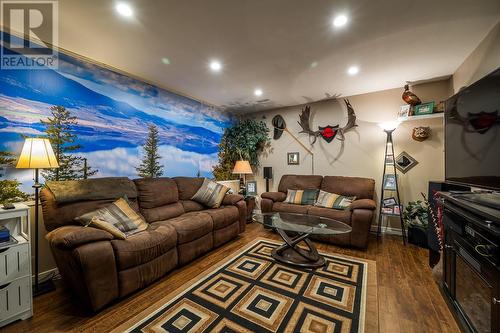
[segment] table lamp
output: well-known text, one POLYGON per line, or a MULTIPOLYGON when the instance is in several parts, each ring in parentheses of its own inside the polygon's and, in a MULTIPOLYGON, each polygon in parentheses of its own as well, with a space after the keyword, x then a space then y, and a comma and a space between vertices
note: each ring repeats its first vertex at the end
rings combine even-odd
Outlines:
POLYGON ((39 182, 39 169, 58 168, 59 166, 51 145, 49 139, 35 138, 26 138, 23 146, 22 151, 17 163, 16 168, 25 169, 34 169, 35 171, 34 183, 33 187, 35 191, 35 208, 34 215, 35 219, 34 223, 35 229, 35 283, 33 292, 34 296, 39 295, 54 289, 55 288, 50 279, 41 286, 38 282, 39 269, 38 260, 38 230, 39 208, 39 189, 41 185, 39 182))
POLYGON ((251 167, 249 161, 245 160, 238 160, 236 162, 232 172, 234 174, 239 174, 241 180, 241 175, 243 175, 243 189, 247 181, 246 180, 245 175, 248 174, 253 174, 252 168, 251 167))

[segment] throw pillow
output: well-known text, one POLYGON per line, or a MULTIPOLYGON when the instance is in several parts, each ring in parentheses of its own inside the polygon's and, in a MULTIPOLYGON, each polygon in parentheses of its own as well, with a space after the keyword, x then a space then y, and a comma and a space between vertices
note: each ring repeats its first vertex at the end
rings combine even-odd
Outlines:
POLYGON ((340 209, 345 209, 351 205, 351 203, 357 198, 354 196, 345 196, 333 193, 331 193, 320 190, 318 197, 314 205, 320 207, 340 209))
POLYGON ((287 196, 284 202, 287 203, 303 205, 312 205, 315 203, 317 195, 319 190, 318 189, 314 189, 294 190, 288 189, 287 192, 287 196))
POLYGON ((148 225, 141 216, 132 209, 126 199, 120 198, 108 206, 82 215, 74 219, 85 226, 90 226, 107 231, 117 238, 124 239, 130 235, 146 229, 148 225))
POLYGON ((219 184, 206 178, 205 177, 203 184, 190 200, 192 200, 212 208, 218 208, 221 204, 224 197, 229 188, 221 184, 219 184))

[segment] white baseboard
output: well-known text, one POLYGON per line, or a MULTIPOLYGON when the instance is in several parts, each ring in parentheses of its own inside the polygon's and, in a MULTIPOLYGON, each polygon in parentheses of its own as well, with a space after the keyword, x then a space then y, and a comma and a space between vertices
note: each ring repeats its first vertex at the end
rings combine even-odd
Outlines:
MULTIPOLYGON (((55 268, 42 272, 39 273, 39 281, 44 281, 52 276, 56 278, 54 279, 60 279, 58 268, 55 268)), ((33 274, 32 278, 33 284, 34 282, 34 276, 33 274)))

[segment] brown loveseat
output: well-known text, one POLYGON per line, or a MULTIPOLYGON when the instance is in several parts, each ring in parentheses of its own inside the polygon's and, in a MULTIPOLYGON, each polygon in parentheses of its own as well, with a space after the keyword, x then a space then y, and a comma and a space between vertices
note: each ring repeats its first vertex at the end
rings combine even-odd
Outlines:
POLYGON ((368 243, 368 236, 376 207, 375 201, 373 200, 375 183, 373 179, 353 177, 305 175, 284 175, 281 179, 278 188, 278 192, 266 192, 261 194, 261 208, 262 212, 283 212, 307 214, 335 219, 346 223, 352 227, 352 232, 348 234, 331 236, 312 236, 312 238, 318 240, 334 244, 365 248, 368 243), (351 205, 348 209, 342 210, 327 208, 317 207, 310 205, 300 205, 284 203, 288 189, 320 189, 327 192, 350 196, 356 196, 356 200, 351 205))
POLYGON ((127 295, 149 284, 175 268, 197 258, 214 248, 234 238, 245 230, 246 222, 246 204, 242 196, 234 194, 226 194, 220 208, 214 209, 207 208, 196 202, 190 200, 202 184, 204 178, 192 178, 184 177, 131 180, 127 178, 111 178, 91 179, 82 181, 88 190, 85 194, 74 181, 66 186, 74 188, 75 197, 61 195, 57 196, 59 192, 68 192, 60 182, 54 183, 52 189, 44 188, 41 192, 41 198, 45 225, 48 232, 47 237, 60 273, 65 281, 81 302, 94 311, 98 310, 116 299, 127 295), (90 227, 83 227, 74 221, 75 217, 107 205, 123 195, 127 196, 132 208, 141 214, 150 225, 146 230, 130 236, 124 240, 116 239, 106 231, 90 227))

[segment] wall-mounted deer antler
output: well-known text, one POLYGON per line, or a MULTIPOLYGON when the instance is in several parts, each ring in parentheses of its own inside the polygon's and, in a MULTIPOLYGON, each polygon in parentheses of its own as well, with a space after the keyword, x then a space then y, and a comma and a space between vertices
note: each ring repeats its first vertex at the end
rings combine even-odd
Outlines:
POLYGON ((311 130, 309 122, 310 116, 310 106, 305 106, 300 115, 300 120, 298 123, 302 129, 299 133, 305 133, 309 135, 311 146, 317 141, 317 137, 322 136, 327 142, 331 142, 335 136, 336 138, 342 141, 345 140, 344 133, 353 128, 357 126, 355 122, 356 122, 356 116, 353 107, 347 99, 344 99, 348 112, 348 120, 345 126, 341 128, 338 128, 338 125, 332 126, 321 127, 316 131, 311 130), (340 134, 337 137, 336 134, 340 134))
POLYGON ((300 122, 298 122, 302 129, 299 133, 304 133, 309 134, 310 142, 312 146, 316 141, 317 137, 321 135, 321 131, 312 131, 310 128, 309 122, 310 114, 310 106, 305 106, 305 107, 302 111, 299 117, 300 118, 300 122))
POLYGON ((344 133, 349 130, 357 126, 356 121, 356 116, 353 108, 348 99, 344 99, 344 101, 346 105, 348 113, 348 120, 346 125, 338 130, 339 135, 337 138, 343 142, 345 138, 344 133))

